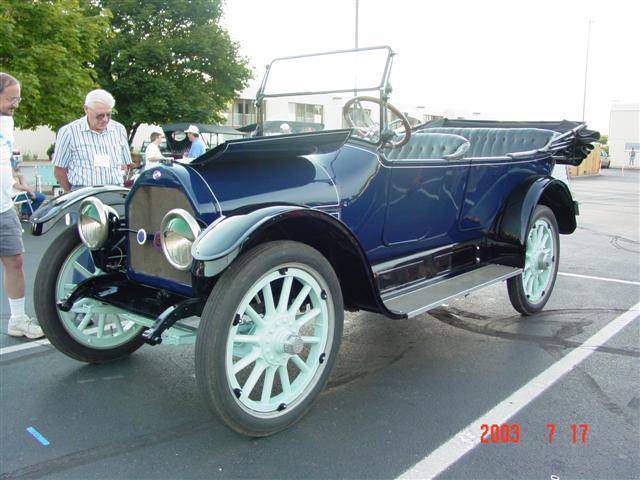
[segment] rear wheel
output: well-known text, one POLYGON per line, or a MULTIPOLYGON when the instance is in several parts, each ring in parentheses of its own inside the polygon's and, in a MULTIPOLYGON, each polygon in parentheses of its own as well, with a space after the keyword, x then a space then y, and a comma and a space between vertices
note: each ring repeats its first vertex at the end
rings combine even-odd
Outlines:
POLYGON ((310 409, 325 385, 338 352, 343 324, 343 302, 339 282, 329 262, 317 251, 306 245, 288 241, 277 241, 258 246, 236 261, 224 274, 213 290, 202 313, 195 353, 197 382, 204 397, 213 411, 231 428, 242 434, 259 437, 273 434, 295 423, 310 409))
POLYGON ((74 359, 90 363, 101 363, 124 357, 136 350, 144 343, 141 334, 144 327, 135 322, 135 316, 107 304, 91 299, 82 299, 75 303, 70 312, 63 312, 57 308, 57 303, 68 295, 80 281, 103 273, 94 264, 88 249, 81 241, 76 227, 72 226, 54 240, 44 255, 37 272, 34 287, 34 302, 37 318, 46 336, 57 349, 74 359))
POLYGON ((531 315, 541 311, 549 299, 553 289, 557 275, 560 254, 558 226, 555 216, 549 208, 543 205, 538 205, 535 210, 527 236, 525 266, 522 274, 507 281, 509 298, 514 308, 523 315, 531 315))

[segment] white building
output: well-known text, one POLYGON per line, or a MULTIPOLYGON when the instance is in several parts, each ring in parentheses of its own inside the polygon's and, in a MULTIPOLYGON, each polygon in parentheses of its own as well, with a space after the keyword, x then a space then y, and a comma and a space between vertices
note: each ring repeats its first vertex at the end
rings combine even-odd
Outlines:
MULTIPOLYGON (((270 98, 265 99, 265 121, 290 121, 316 123, 323 123, 325 129, 339 129, 348 127, 342 116, 342 107, 353 96, 347 93, 325 95, 313 95, 270 98)), ((257 122, 257 114, 255 104, 255 89, 247 89, 234 102, 227 113, 227 126, 240 127, 257 122)), ((400 104, 395 104, 407 117, 412 125, 423 123, 446 115, 450 118, 475 118, 456 111, 450 110, 440 112, 433 108, 423 106, 400 104)), ((363 92, 362 95, 376 96, 376 92, 363 92)))
POLYGON ((45 126, 40 126, 33 130, 16 130, 14 135, 15 139, 14 145, 14 149, 19 150, 23 159, 47 159, 47 150, 55 141, 55 133, 49 128, 45 126))
MULTIPOLYGON (((349 93, 341 94, 301 96, 265 99, 265 117, 267 121, 276 120, 284 122, 292 121, 324 124, 324 129, 332 129, 349 128, 342 116, 342 106, 353 96, 349 93)), ((47 127, 39 127, 34 130, 16 130, 15 148, 21 151, 21 155, 35 156, 41 160, 47 159, 46 151, 55 140, 55 133, 47 127)), ((420 105, 394 104, 407 116, 412 126, 443 117, 477 119, 479 114, 451 109, 440 109, 420 105)), ((225 124, 236 128, 257 122, 255 102, 256 88, 248 88, 233 103, 226 114, 227 120, 225 124)), ((136 133, 132 145, 134 151, 139 151, 143 141, 148 140, 152 131, 160 131, 161 126, 141 124, 136 133)), ((363 92, 362 94, 376 96, 376 92, 363 92)), ((378 113, 373 113, 374 119, 378 113)))
MULTIPOLYGON (((610 116, 609 147, 609 152, 612 167, 627 167, 629 164, 629 153, 633 147, 637 153, 640 151, 640 104, 614 104, 611 108, 610 116)), ((635 168, 638 168, 640 152, 636 154, 635 168)))

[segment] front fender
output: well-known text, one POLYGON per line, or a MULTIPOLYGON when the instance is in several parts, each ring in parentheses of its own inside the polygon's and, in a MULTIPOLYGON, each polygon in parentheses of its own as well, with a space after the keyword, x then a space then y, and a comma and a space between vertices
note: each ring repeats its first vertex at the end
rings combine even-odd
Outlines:
POLYGON ((195 260, 208 262, 224 258, 232 257, 229 262, 236 256, 243 244, 251 234, 260 228, 266 223, 282 214, 296 210, 302 210, 304 207, 294 206, 272 206, 255 210, 249 213, 219 218, 206 228, 196 240, 192 248, 192 255, 195 260))
POLYGON ((30 221, 32 234, 36 236, 42 235, 48 231, 62 218, 69 213, 77 214, 82 200, 88 197, 93 196, 99 198, 102 202, 115 208, 119 215, 123 215, 125 199, 130 189, 118 186, 107 185, 96 187, 87 187, 76 190, 54 198, 44 203, 31 217, 30 221))

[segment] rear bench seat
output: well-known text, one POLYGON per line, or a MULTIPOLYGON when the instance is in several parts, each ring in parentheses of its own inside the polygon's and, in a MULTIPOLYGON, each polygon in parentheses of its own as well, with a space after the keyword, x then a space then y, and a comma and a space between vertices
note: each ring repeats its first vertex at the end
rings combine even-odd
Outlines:
POLYGON ((386 157, 391 160, 429 159, 434 158, 453 160, 464 158, 502 157, 511 154, 539 149, 547 145, 557 133, 551 130, 530 128, 508 128, 502 129, 480 128, 459 128, 437 127, 415 131, 407 144, 400 148, 387 150, 386 157))
MULTIPOLYGON (((416 136, 423 133, 432 133, 454 135, 460 136, 468 140, 470 144, 469 150, 465 153, 465 158, 486 157, 499 157, 518 152, 524 152, 539 149, 547 145, 557 132, 545 129, 525 128, 515 128, 495 129, 489 128, 464 128, 437 127, 416 131, 416 136)), ((413 137, 409 142, 413 142, 413 137)))

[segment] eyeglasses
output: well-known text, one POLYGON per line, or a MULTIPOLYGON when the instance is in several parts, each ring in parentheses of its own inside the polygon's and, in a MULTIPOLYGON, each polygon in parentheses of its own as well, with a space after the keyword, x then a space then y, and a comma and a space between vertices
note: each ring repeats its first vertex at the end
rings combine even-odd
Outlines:
POLYGON ((23 99, 20 97, 8 97, 8 102, 12 104, 17 104, 23 99))
POLYGON ((90 107, 87 107, 95 114, 95 118, 100 121, 104 120, 105 118, 110 119, 111 119, 112 115, 112 112, 98 113, 94 112, 96 111, 90 107))

